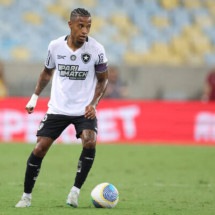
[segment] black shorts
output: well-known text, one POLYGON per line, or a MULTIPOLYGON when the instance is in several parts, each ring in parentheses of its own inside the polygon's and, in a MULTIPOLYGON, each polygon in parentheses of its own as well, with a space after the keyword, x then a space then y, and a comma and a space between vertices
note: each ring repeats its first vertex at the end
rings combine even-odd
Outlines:
POLYGON ((41 121, 37 132, 37 136, 49 137, 53 139, 54 140, 58 138, 64 130, 67 127, 71 124, 73 124, 75 128, 76 132, 76 137, 79 138, 83 130, 87 129, 94 130, 97 134, 97 119, 88 119, 83 116, 71 116, 56 114, 46 114, 42 121, 41 121))

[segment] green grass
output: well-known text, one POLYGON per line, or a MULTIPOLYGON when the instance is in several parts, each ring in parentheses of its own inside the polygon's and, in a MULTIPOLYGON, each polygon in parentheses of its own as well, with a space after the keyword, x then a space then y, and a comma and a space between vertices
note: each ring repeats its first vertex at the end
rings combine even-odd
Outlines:
POLYGON ((96 160, 87 180, 82 189, 79 201, 79 208, 71 208, 65 204, 66 197, 73 183, 75 175, 77 162, 81 149, 81 145, 53 145, 49 152, 44 160, 41 171, 34 189, 32 205, 30 208, 15 208, 14 206, 21 197, 23 190, 23 182, 26 160, 34 145, 26 144, 0 144, 0 215, 69 215, 69 214, 82 215, 147 215, 215 215, 215 148, 211 147, 189 146, 167 146, 145 145, 98 145, 96 160), (113 209, 97 209, 93 207, 90 197, 90 193, 94 186, 102 182, 111 182, 118 188, 120 195, 120 199, 118 205, 113 209))

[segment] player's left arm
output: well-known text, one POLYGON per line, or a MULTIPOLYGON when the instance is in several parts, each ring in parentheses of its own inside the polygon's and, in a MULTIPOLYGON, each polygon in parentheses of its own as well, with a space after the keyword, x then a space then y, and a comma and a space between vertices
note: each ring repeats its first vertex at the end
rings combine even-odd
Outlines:
POLYGON ((94 119, 96 116, 96 107, 98 104, 100 100, 103 96, 107 87, 108 81, 108 71, 107 69, 103 72, 96 72, 97 82, 93 99, 89 105, 85 108, 85 117, 89 119, 94 119))

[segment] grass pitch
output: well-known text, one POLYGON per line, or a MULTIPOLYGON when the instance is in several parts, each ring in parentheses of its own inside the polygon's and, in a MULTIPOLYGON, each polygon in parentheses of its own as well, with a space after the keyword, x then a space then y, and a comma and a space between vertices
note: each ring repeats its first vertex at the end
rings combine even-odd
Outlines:
POLYGON ((75 175, 77 163, 81 149, 81 145, 53 145, 43 162, 42 168, 34 189, 32 204, 31 208, 15 208, 14 206, 21 197, 23 190, 23 183, 26 161, 29 154, 33 150, 33 145, 27 144, 0 144, 0 215, 68 215, 72 214, 79 215, 133 215, 215 215, 215 147, 185 146, 129 145, 97 145, 97 156, 93 167, 86 182, 81 191, 78 208, 71 208, 65 204, 67 195, 73 183, 75 175), (90 193, 94 186, 102 182, 109 182, 114 184, 118 188, 120 195, 120 199, 118 205, 113 209, 100 209, 94 208, 91 202, 90 193))

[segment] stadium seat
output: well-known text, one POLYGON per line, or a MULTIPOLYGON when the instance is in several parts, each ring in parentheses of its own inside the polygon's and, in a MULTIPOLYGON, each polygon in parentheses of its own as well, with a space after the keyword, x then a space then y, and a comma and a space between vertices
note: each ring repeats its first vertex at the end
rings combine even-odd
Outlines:
POLYGON ((189 44, 189 46, 194 54, 198 54, 199 56, 203 58, 203 55, 211 51, 211 41, 210 41, 208 36, 204 34, 202 30, 198 27, 200 26, 194 26, 190 28, 185 28, 183 34, 184 38, 185 37, 189 44))
POLYGON ((144 55, 145 54, 138 54, 131 52, 128 51, 124 53, 124 55, 123 60, 129 65, 135 66, 136 64, 137 66, 140 65, 138 66, 142 65, 145 60, 144 55))
POLYGON ((62 17, 66 16, 64 15, 68 13, 67 9, 60 4, 52 4, 48 6, 47 7, 47 11, 52 14, 54 14, 61 17, 62 17))
POLYGON ((91 29, 91 33, 95 34, 93 33, 101 31, 102 28, 104 28, 102 27, 106 25, 105 20, 104 18, 96 16, 94 16, 93 19, 92 28, 91 29))
POLYGON ((25 49, 27 48, 21 47, 15 47, 11 52, 11 54, 12 58, 18 60, 25 61, 30 59, 30 54, 29 50, 25 49))
POLYGON ((170 43, 170 49, 173 55, 179 56, 180 59, 182 59, 182 61, 188 56, 192 53, 191 52, 189 41, 184 37, 180 36, 177 36, 173 38, 170 43))
POLYGON ((71 8, 77 4, 78 0, 68 1, 70 0, 50 0, 49 4, 47 5, 53 5, 54 4, 61 5, 61 7, 66 7, 64 8, 68 7, 71 8))
POLYGON ((139 1, 143 3, 139 5, 139 7, 144 8, 146 9, 149 14, 155 14, 159 12, 160 12, 161 8, 160 9, 159 1, 155 0, 146 1, 148 0, 144 1, 139 1))
POLYGON ((83 5, 85 5, 85 7, 90 8, 96 7, 97 3, 97 0, 80 0, 80 3, 83 5))
POLYGON ((182 0, 182 3, 185 8, 192 9, 200 8, 202 5, 202 4, 201 0, 182 0))
POLYGON ((132 53, 134 52, 126 52, 124 58, 129 64, 136 65, 134 64, 141 65, 142 63, 147 64, 164 64, 169 65, 167 64, 174 65, 181 65, 179 64, 183 61, 177 56, 172 54, 170 51, 169 47, 164 43, 155 43, 148 52, 137 54, 132 53))
POLYGON ((209 27, 213 26, 214 24, 212 20, 209 16, 209 14, 204 15, 196 14, 197 15, 193 18, 194 24, 195 26, 195 24, 202 28, 209 27))
POLYGON ((168 17, 161 16, 157 15, 155 15, 150 19, 152 19, 152 23, 155 24, 153 25, 159 28, 162 28, 169 27, 170 24, 169 23, 168 17))
POLYGON ((208 39, 209 38, 204 35, 203 35, 201 36, 197 37, 199 36, 193 38, 193 40, 191 40, 191 47, 192 47, 194 52, 200 55, 200 56, 210 52, 211 50, 211 45, 208 39))
POLYGON ((215 2, 213 1, 208 1, 206 4, 206 6, 211 17, 212 19, 215 15, 215 2))
POLYGON ((182 35, 188 39, 191 40, 195 37, 199 35, 202 35, 202 31, 200 27, 197 25, 192 25, 188 26, 185 26, 182 30, 181 36, 182 35))
POLYGON ((0 0, 0 5, 5 7, 9 7, 10 6, 14 3, 14 0, 0 0))
POLYGON ((117 26, 120 30, 121 31, 126 34, 128 35, 135 34, 135 33, 137 30, 135 26, 133 24, 129 18, 129 17, 126 16, 126 14, 114 14, 114 16, 113 14, 111 18, 110 16, 110 19, 111 23, 112 23, 117 26))
POLYGON ((168 62, 169 58, 171 55, 170 50, 168 44, 165 43, 155 42, 152 46, 150 51, 152 56, 151 61, 152 59, 152 63, 157 64, 166 64, 168 62))
POLYGON ((210 8, 211 8, 215 7, 215 1, 213 0, 204 0, 203 3, 204 6, 209 9, 210 8))
POLYGON ((167 10, 171 10, 174 9, 179 6, 179 0, 161 0, 160 2, 161 6, 167 10))
POLYGON ((23 14, 23 19, 24 21, 34 25, 38 25, 42 24, 43 21, 41 16, 38 14, 31 11, 27 12, 23 14))

